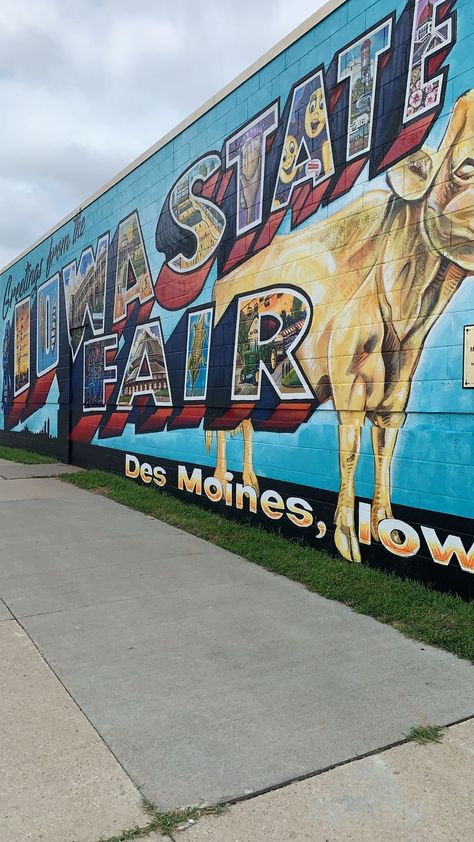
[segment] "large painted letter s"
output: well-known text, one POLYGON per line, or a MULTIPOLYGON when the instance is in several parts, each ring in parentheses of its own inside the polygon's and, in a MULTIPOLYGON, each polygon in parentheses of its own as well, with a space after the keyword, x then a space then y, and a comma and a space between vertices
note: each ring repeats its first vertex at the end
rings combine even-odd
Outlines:
POLYGON ((170 212, 175 223, 181 228, 191 233, 195 242, 193 254, 187 255, 181 252, 169 261, 170 268, 182 273, 191 271, 200 266, 214 253, 222 238, 226 223, 226 218, 222 211, 211 201, 202 197, 193 189, 197 183, 205 181, 213 175, 222 165, 218 154, 211 154, 202 158, 190 167, 180 178, 171 192, 169 200, 170 212))

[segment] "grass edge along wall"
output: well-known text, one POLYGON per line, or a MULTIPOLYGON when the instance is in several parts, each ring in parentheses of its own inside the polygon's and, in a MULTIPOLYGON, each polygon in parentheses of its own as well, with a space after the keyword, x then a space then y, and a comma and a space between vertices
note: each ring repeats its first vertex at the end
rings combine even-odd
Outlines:
POLYGON ((140 481, 275 527, 357 563, 362 559, 463 593, 470 588, 474 569, 474 400, 474 315, 471 272, 474 268, 474 150, 473 17, 470 3, 459 0, 359 3, 347 0, 241 81, 9 267, 0 275, 2 364, 1 439, 56 454, 81 464, 108 466, 140 481))

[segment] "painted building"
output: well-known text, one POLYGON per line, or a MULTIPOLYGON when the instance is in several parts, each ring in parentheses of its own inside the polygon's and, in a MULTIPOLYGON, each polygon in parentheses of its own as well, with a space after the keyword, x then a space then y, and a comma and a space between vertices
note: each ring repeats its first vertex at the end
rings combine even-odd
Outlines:
POLYGON ((474 23, 471 0, 330 1, 320 12, 3 270, 0 277, 2 369, 0 436, 6 442, 55 453, 78 464, 108 467, 157 488, 291 534, 356 563, 363 561, 467 593, 474 573, 474 23))

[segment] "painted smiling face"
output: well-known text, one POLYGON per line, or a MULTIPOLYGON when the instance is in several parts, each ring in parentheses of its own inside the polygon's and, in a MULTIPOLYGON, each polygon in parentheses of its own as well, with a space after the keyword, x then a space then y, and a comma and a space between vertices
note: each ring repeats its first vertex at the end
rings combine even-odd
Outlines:
POLYGON ((295 166, 298 153, 298 145, 296 140, 293 135, 288 135, 285 142, 282 158, 279 176, 284 183, 288 183, 292 181, 296 173, 296 168, 295 166))
POLYGON ((323 89, 319 88, 312 93, 306 108, 305 115, 305 131, 310 138, 316 138, 322 132, 326 125, 325 105, 323 89))

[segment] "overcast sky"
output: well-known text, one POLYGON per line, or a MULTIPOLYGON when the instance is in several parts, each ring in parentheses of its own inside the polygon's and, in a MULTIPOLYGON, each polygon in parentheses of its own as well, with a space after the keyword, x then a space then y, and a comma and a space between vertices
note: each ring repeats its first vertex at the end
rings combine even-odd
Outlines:
POLYGON ((0 129, 0 268, 71 210, 281 39, 323 4, 320 0, 124 0, 0 0, 0 99, 2 110, 0 129))

